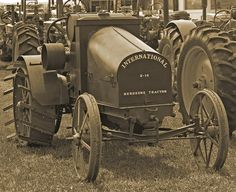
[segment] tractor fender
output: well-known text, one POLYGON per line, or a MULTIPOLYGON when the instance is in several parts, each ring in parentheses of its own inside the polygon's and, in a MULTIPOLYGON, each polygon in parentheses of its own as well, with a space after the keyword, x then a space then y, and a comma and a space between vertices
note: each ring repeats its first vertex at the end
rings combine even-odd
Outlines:
POLYGON ((191 22, 193 21, 187 20, 174 20, 170 22, 169 22, 166 27, 166 28, 170 26, 174 26, 173 25, 177 27, 181 35, 182 40, 184 41, 186 37, 190 32, 190 31, 196 27, 195 23, 191 22))
POLYGON ((29 80, 31 91, 32 96, 39 104, 44 105, 55 105, 68 104, 69 102, 69 98, 68 91, 67 82, 66 78, 62 75, 58 74, 56 70, 52 70, 48 71, 44 70, 41 60, 41 55, 32 55, 28 56, 23 56, 19 57, 18 61, 24 61, 25 66, 22 68, 26 68, 29 80))

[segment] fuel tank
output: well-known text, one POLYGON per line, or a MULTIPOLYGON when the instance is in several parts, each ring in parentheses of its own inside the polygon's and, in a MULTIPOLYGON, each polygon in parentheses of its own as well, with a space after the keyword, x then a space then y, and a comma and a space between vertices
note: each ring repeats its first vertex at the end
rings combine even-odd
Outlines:
POLYGON ((91 36, 88 45, 87 53, 88 61, 88 71, 87 78, 88 92, 94 95, 98 102, 102 105, 120 108, 130 108, 140 106, 144 106, 163 105, 172 103, 171 80, 171 68, 167 59, 133 35, 125 30, 120 28, 110 26, 112 27, 106 27, 99 30, 91 36))

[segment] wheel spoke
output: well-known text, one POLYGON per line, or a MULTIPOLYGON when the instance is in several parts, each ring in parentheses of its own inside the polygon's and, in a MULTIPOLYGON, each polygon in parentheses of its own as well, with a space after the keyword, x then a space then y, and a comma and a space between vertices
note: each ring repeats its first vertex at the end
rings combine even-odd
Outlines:
POLYGON ((204 123, 203 110, 203 104, 202 100, 203 102, 203 97, 199 97, 200 102, 199 100, 200 104, 199 108, 200 118, 200 124, 203 124, 204 123))
POLYGON ((88 118, 88 113, 86 113, 84 117, 83 121, 80 128, 80 133, 82 133, 84 128, 85 123, 86 125, 87 116, 88 118))
POLYGON ((204 146, 205 156, 206 162, 207 160, 207 156, 208 158, 207 151, 207 145, 205 137, 203 140, 204 146))
POLYGON ((65 30, 64 29, 60 27, 55 24, 54 26, 58 31, 60 34, 65 34, 65 30))
POLYGON ((217 141, 208 134, 207 133, 207 138, 210 139, 213 144, 218 148, 219 148, 219 145, 217 141))
POLYGON ((90 153, 91 149, 90 145, 86 143, 82 138, 81 141, 82 149, 83 147, 86 148, 90 153))
POLYGON ((205 164, 206 162, 206 161, 203 154, 201 146, 201 144, 199 144, 199 151, 204 162, 205 164))
POLYGON ((197 155, 197 152, 200 145, 201 139, 197 139, 197 143, 194 149, 193 154, 196 155, 197 155))
POLYGON ((213 146, 213 145, 212 141, 210 147, 209 152, 206 163, 206 167, 209 167, 210 160, 213 146))
POLYGON ((210 114, 208 113, 204 105, 203 106, 203 110, 205 113, 207 117, 207 119, 205 123, 204 124, 205 129, 207 130, 207 126, 210 124, 214 114, 214 107, 211 111, 210 114))

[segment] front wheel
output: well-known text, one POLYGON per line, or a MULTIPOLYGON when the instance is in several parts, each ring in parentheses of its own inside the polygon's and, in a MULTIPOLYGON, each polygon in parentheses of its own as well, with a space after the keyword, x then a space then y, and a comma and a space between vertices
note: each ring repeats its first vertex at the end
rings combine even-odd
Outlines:
POLYGON ((223 104, 219 96, 214 92, 210 90, 205 89, 198 92, 193 99, 190 110, 190 120, 197 122, 193 135, 196 138, 190 140, 191 147, 194 157, 199 168, 212 168, 217 171, 221 169, 223 166, 227 157, 229 142, 229 128, 228 124, 227 115, 223 104))
POLYGON ((73 115, 73 122, 72 126, 73 134, 73 144, 72 148, 74 164, 75 169, 77 174, 80 179, 90 182, 95 180, 98 174, 101 156, 102 136, 100 115, 98 107, 95 98, 91 95, 86 93, 79 96, 75 104, 75 107, 73 115))

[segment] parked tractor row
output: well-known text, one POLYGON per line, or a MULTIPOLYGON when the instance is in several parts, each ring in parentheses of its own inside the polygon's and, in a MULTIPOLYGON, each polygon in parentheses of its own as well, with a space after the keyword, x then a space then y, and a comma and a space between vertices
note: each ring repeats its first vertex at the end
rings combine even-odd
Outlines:
MULTIPOLYGON (((234 62, 236 62, 234 53, 236 44, 233 40, 233 27, 223 31, 219 26, 224 28, 234 21, 234 9, 230 12, 232 17, 226 24, 214 26, 206 22, 192 22, 186 12, 173 13, 178 19, 184 15, 185 20, 174 20, 167 24, 168 18, 168 2, 163 0, 163 23, 165 27, 164 37, 158 47, 162 54, 152 47, 157 46, 146 40, 160 40, 153 38, 157 33, 153 32, 153 28, 143 28, 143 37, 140 41, 140 31, 141 19, 137 15, 133 16, 126 13, 113 13, 102 11, 95 13, 74 13, 55 21, 51 27, 61 32, 65 37, 67 44, 61 42, 48 36, 50 41, 42 45, 40 55, 22 55, 18 57, 14 65, 15 69, 12 75, 6 77, 5 80, 13 80, 13 88, 5 91, 4 95, 13 92, 13 103, 5 107, 5 111, 13 108, 14 118, 6 124, 15 123, 16 136, 20 144, 31 144, 50 145, 54 135, 58 132, 63 114, 72 114, 71 129, 72 149, 74 166, 77 174, 82 180, 95 181, 98 175, 102 154, 102 142, 119 140, 129 143, 144 143, 153 145, 161 141, 185 139, 190 140, 192 152, 198 166, 207 169, 220 170, 223 166, 227 157, 229 142, 229 136, 235 129, 234 121, 235 105, 234 97, 236 89, 234 89, 235 83, 234 62), (176 129, 163 127, 162 122, 168 116, 174 117, 174 100, 173 91, 176 87, 180 108, 185 126, 176 129), (58 27, 58 23, 65 19, 65 27, 58 27)), ((152 22, 154 18, 150 17, 148 21, 152 22)), ((143 19, 143 24, 148 23, 143 19)))
POLYGON ((235 107, 236 102, 235 97, 234 63, 235 43, 236 17, 236 10, 233 6, 230 10, 220 10, 215 13, 213 20, 192 22, 193 21, 173 21, 168 24, 164 30, 164 35, 160 42, 159 51, 167 58, 168 58, 172 66, 173 94, 180 106, 180 111, 183 116, 184 122, 188 123, 188 115, 191 101, 196 92, 205 88, 211 89, 217 92, 225 105, 229 121, 230 131, 230 136, 236 130, 235 107))

